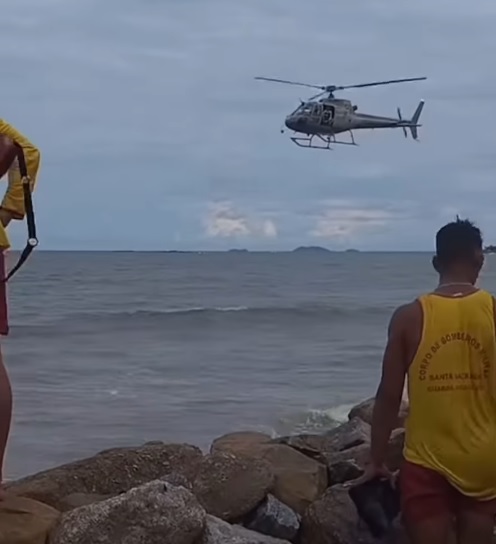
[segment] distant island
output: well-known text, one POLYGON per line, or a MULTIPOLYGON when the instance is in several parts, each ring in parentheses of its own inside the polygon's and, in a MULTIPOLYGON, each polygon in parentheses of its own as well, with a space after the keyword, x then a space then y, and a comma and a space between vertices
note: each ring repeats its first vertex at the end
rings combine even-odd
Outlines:
POLYGON ((235 248, 227 250, 229 251, 227 252, 231 253, 247 253, 248 251, 248 249, 240 249, 235 248))
POLYGON ((485 247, 484 246, 483 252, 487 254, 490 253, 496 253, 496 246, 494 245, 489 245, 485 247))
POLYGON ((329 249, 318 246, 301 246, 294 249, 293 252, 310 252, 314 253, 318 252, 321 253, 323 252, 328 253, 332 252, 329 249))

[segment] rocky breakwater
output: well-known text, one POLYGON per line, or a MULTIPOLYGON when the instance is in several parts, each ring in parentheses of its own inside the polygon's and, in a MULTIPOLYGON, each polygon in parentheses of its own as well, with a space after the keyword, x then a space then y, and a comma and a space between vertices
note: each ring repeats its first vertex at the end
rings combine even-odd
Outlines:
MULTIPOLYGON (((207 455, 192 445, 155 442, 138 447, 116 448, 12 482, 6 487, 7 497, 0 505, 0 544, 314 544, 371 544, 376 542, 358 519, 355 509, 349 498, 345 484, 362 474, 370 439, 370 421, 373 398, 352 409, 347 422, 324 434, 306 434, 273 439, 265 434, 250 432, 232 433, 215 439, 207 455)), ((390 442, 388 460, 389 469, 396 470, 401 462, 404 432, 401 418, 390 442)), ((383 542, 405 541, 399 532, 383 542)))

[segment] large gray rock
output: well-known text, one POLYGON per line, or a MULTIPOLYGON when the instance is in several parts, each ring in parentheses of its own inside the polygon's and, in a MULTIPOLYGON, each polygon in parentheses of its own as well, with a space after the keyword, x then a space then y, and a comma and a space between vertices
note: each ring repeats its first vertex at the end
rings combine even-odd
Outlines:
POLYGON ((294 542, 297 536, 300 526, 300 516, 287 506, 272 495, 268 495, 264 502, 250 515, 249 519, 245 522, 245 526, 249 529, 262 534, 294 542))
POLYGON ((326 441, 326 446, 328 451, 343 451, 359 445, 370 443, 370 434, 371 428, 369 424, 358 418, 352 418, 352 419, 325 433, 326 441))
POLYGON ((73 493, 61 499, 61 503, 63 506, 61 510, 63 511, 67 511, 84 506, 112 498, 112 495, 86 494, 88 493, 73 493))
POLYGON ((152 444, 139 447, 114 448, 104 451, 94 456, 60 466, 10 483, 6 486, 10 494, 28 497, 43 502, 63 511, 73 507, 65 499, 71 495, 78 494, 115 496, 147 482, 169 475, 179 475, 189 481, 193 481, 204 455, 199 448, 184 444, 152 444))
POLYGON ((274 483, 274 475, 269 464, 262 459, 249 457, 241 454, 235 455, 225 452, 219 452, 205 456, 201 464, 192 488, 193 492, 208 513, 226 521, 237 520, 252 511, 264 500, 274 483))
POLYGON ((249 431, 242 431, 240 432, 233 432, 216 438, 212 443, 210 449, 210 453, 223 452, 238 453, 249 452, 253 451, 253 447, 262 444, 271 442, 271 437, 264 433, 249 431))
MULTIPOLYGON (((211 516, 207 516, 207 522, 205 530, 199 544, 291 544, 287 541, 256 533, 238 525, 232 525, 216 518, 211 516)), ((169 544, 164 541, 162 544, 169 544)))
POLYGON ((347 450, 360 445, 370 443, 370 425, 359 418, 353 418, 353 419, 338 426, 333 429, 322 434, 305 434, 283 437, 275 439, 274 442, 285 444, 318 461, 322 461, 322 454, 347 450))
POLYGON ((324 457, 320 460, 311 458, 307 451, 303 452, 286 444, 283 439, 273 440, 267 435, 254 432, 240 432, 222 436, 215 440, 211 447, 211 452, 230 452, 238 456, 243 455, 250 458, 262 460, 268 462, 275 477, 275 483, 270 492, 279 500, 289 506, 296 512, 302 514, 309 505, 323 494, 328 484, 327 472, 324 457))
POLYGON ((379 539, 374 538, 363 521, 359 519, 356 509, 348 494, 348 487, 337 485, 328 489, 323 497, 309 507, 302 520, 302 526, 300 540, 301 544, 379 544, 406 543, 404 532, 399 524, 393 528, 390 533, 383 538, 379 539))
MULTIPOLYGON (((348 415, 348 419, 351 420, 357 417, 370 425, 372 422, 372 416, 375 402, 375 398, 373 397, 363 401, 352 408, 348 415)), ((400 408, 397 420, 395 424, 395 428, 399 428, 404 427, 406 418, 407 418, 409 410, 409 405, 407 401, 403 399, 401 402, 400 408)))
MULTIPOLYGON (((328 468, 330 485, 347 482, 358 478, 362 473, 370 458, 370 450, 368 444, 362 444, 339 452, 322 453, 328 468)), ((401 466, 403 459, 403 451, 405 432, 403 429, 395 429, 392 433, 386 454, 385 464, 393 472, 397 471, 401 466)))
POLYGON ((107 500, 78 508, 64 514, 60 522, 54 530, 50 540, 51 544, 194 544, 201 536, 205 527, 206 513, 192 494, 184 488, 168 486, 162 481, 157 480, 133 489, 125 493, 107 500))

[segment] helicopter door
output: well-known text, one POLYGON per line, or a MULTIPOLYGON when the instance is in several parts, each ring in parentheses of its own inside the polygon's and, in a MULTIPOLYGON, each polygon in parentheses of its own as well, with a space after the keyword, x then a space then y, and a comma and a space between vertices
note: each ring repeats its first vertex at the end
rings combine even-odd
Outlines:
POLYGON ((320 120, 320 118, 322 114, 322 105, 320 104, 315 104, 312 111, 312 117, 316 118, 320 120))
POLYGON ((334 119, 335 113, 335 111, 334 106, 325 105, 327 106, 324 106, 324 111, 322 117, 322 122, 321 120, 322 125, 328 125, 328 126, 332 125, 334 119))

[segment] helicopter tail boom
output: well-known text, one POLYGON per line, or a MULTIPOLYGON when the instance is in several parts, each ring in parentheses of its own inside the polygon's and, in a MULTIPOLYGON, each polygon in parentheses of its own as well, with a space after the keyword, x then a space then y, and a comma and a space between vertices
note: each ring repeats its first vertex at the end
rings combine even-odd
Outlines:
POLYGON ((424 106, 424 100, 421 100, 418 105, 410 121, 410 125, 409 126, 411 133, 413 139, 416 140, 418 139, 418 129, 417 131, 418 126, 420 126, 418 123, 420 117, 424 106))

